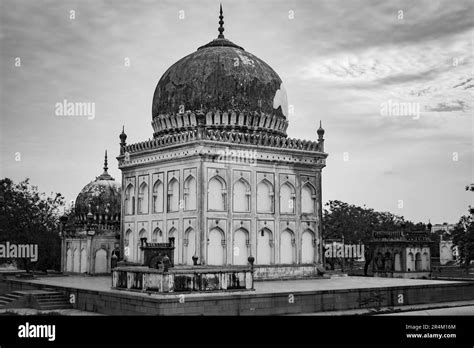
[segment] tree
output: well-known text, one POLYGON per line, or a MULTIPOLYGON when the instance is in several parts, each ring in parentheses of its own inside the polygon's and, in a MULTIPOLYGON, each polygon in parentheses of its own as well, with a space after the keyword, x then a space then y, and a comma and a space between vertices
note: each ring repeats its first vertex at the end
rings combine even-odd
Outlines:
POLYGON ((330 238, 340 238, 344 236, 345 241, 349 243, 365 243, 372 238, 372 231, 394 231, 399 230, 402 226, 406 230, 425 230, 426 226, 422 223, 415 224, 405 220, 403 216, 398 216, 388 212, 377 212, 373 209, 349 204, 338 200, 326 202, 329 209, 324 209, 323 214, 323 237, 327 239, 330 238))
POLYGON ((39 192, 37 187, 30 184, 28 178, 15 185, 10 178, 0 179, 0 243, 4 244, 8 242, 11 244, 34 244, 38 245, 38 261, 31 264, 31 260, 26 258, 17 260, 19 262, 18 266, 23 268, 29 271, 31 267, 41 270, 52 269, 60 269, 60 251, 61 247, 60 238, 58 233, 59 225, 60 208, 64 206, 64 197, 58 193, 47 195, 39 192))
MULTIPOLYGON (((426 225, 420 222, 416 224, 410 221, 406 221, 403 216, 398 216, 388 212, 377 212, 373 209, 349 204, 338 200, 326 202, 328 209, 324 209, 323 214, 323 239, 340 239, 344 236, 344 242, 348 244, 355 244, 360 243, 365 244, 372 238, 373 231, 396 231, 402 228, 406 231, 415 231, 426 230, 426 225)), ((373 256, 367 244, 365 250, 365 256, 366 261, 363 274, 367 274, 368 268, 373 256)), ((334 259, 329 262, 332 268, 334 268, 334 259)))
POLYGON ((455 226, 452 232, 452 238, 454 246, 457 246, 459 253, 459 258, 461 262, 466 268, 466 272, 468 272, 471 261, 474 260, 474 222, 472 216, 462 216, 459 221, 455 226))

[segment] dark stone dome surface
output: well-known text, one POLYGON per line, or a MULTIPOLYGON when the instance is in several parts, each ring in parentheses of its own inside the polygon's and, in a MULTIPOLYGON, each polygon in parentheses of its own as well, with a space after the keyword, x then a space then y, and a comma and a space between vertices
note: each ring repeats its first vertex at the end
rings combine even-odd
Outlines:
POLYGON ((118 214, 120 214, 121 201, 120 190, 121 192, 120 184, 113 180, 104 180, 99 177, 85 186, 77 197, 75 204, 75 209, 76 215, 88 214, 90 204, 91 214, 105 214, 111 216, 118 214))
POLYGON ((178 61, 165 72, 159 81, 154 93, 152 109, 152 116, 176 114, 183 111, 195 112, 199 110, 209 111, 216 110, 225 111, 234 110, 246 112, 257 112, 286 119, 288 113, 287 96, 281 79, 275 71, 262 60, 226 39, 222 38, 214 40, 178 61))

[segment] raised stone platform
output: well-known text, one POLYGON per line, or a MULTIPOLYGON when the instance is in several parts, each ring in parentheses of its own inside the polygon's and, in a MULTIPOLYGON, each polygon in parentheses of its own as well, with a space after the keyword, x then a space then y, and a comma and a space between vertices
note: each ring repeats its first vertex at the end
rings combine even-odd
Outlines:
POLYGON ((167 294, 123 291, 111 289, 111 277, 97 277, 72 276, 68 277, 48 277, 32 280, 7 279, 0 282, 0 295, 17 290, 48 288, 63 292, 66 296, 74 295, 75 301, 73 308, 112 315, 273 315, 311 313, 400 306, 474 300, 474 282, 362 277, 340 277, 329 279, 270 281, 254 282, 255 291, 212 292, 198 293, 175 293, 167 294))

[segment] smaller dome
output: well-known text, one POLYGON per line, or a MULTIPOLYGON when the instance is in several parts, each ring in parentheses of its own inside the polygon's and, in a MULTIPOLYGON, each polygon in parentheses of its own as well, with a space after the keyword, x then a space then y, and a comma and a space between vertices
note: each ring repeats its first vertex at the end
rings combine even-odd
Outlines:
POLYGON ((94 220, 99 220, 106 219, 109 221, 119 221, 121 209, 121 186, 116 180, 107 173, 107 151, 105 157, 104 172, 93 181, 92 181, 84 187, 76 198, 75 207, 75 212, 76 218, 80 221, 85 221, 90 212, 93 216, 94 220))

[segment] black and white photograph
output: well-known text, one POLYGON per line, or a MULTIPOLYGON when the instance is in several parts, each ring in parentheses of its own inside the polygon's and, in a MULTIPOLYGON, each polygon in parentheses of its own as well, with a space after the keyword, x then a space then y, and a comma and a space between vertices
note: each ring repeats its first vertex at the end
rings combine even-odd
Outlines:
POLYGON ((0 0, 0 347, 66 345, 207 345, 245 344, 297 346, 301 344, 473 346, 474 303, 474 0, 135 0, 0 0))

